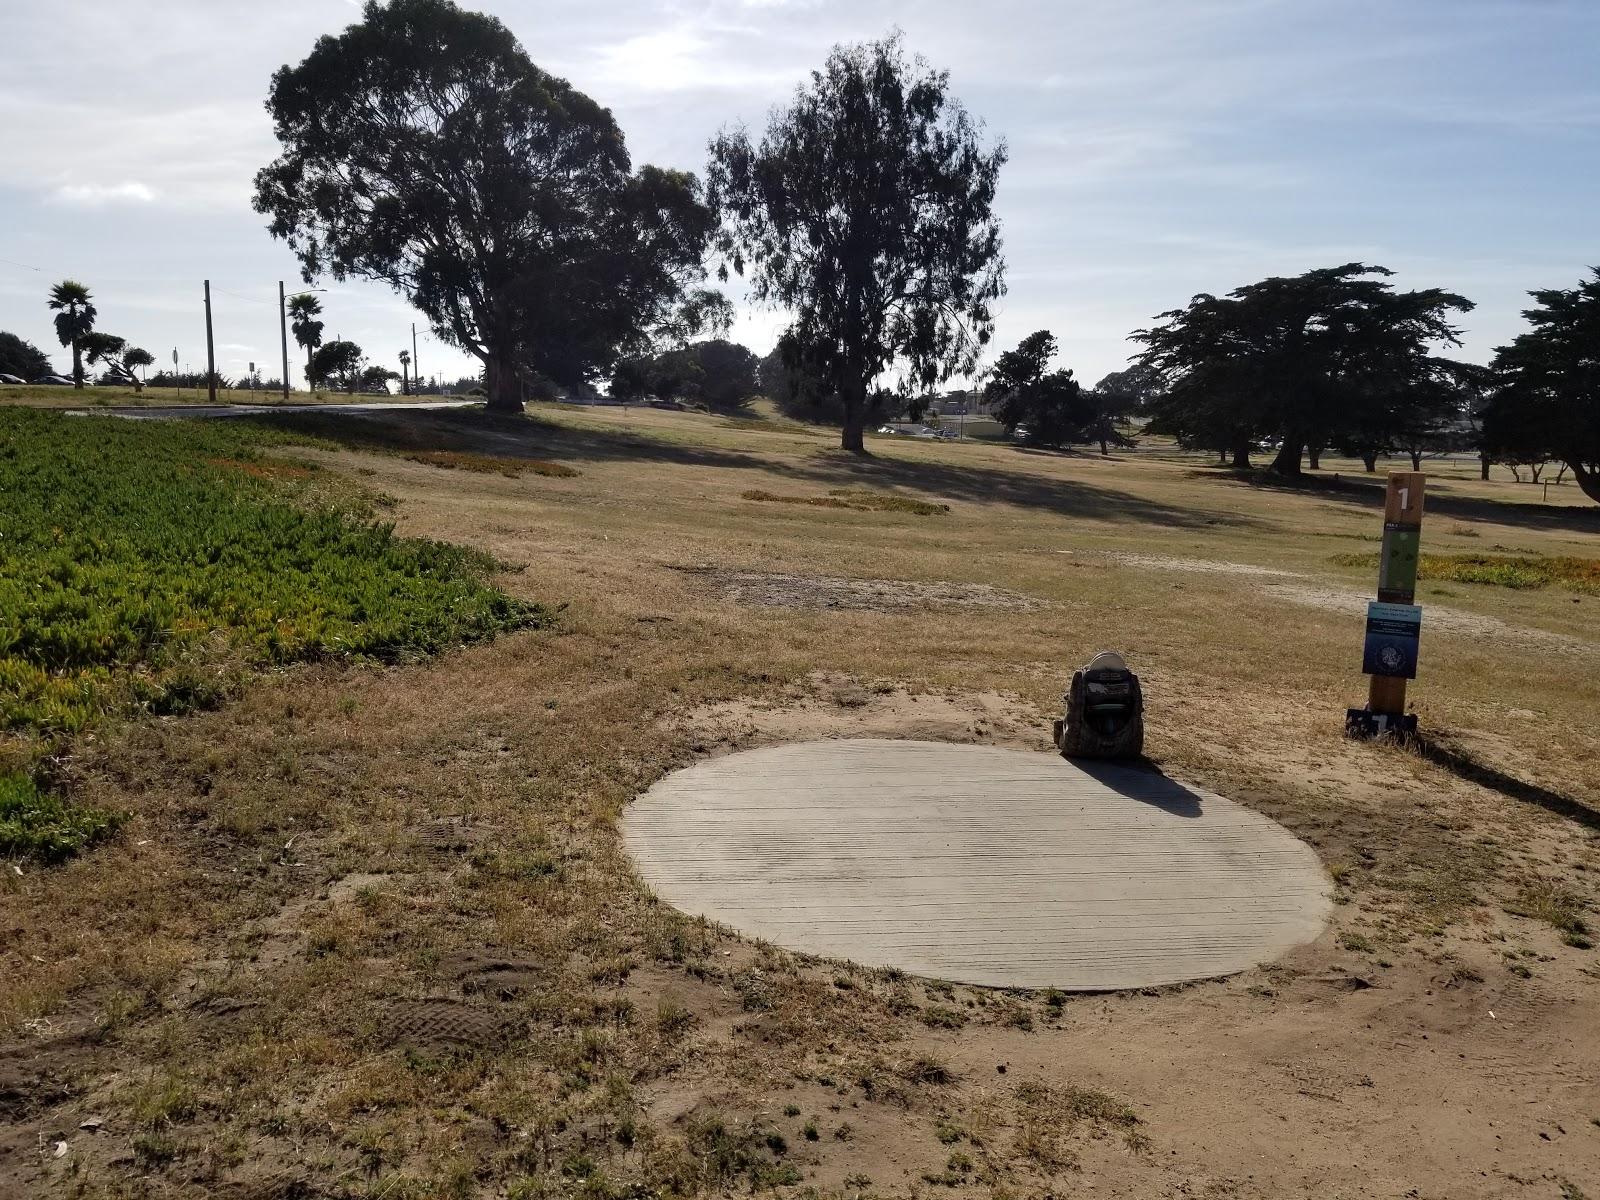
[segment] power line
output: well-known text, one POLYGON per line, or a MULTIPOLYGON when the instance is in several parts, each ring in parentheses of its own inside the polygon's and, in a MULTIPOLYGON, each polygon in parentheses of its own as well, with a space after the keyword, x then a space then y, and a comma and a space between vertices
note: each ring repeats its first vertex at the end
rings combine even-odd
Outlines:
POLYGON ((269 305, 275 305, 277 301, 265 300, 261 300, 232 292, 219 286, 214 286, 214 290, 228 296, 248 302, 253 303, 269 305))

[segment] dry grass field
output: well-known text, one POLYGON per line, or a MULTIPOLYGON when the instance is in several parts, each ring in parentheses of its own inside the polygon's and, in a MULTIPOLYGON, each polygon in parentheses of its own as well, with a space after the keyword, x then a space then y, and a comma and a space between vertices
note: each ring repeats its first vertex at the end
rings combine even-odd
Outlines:
MULTIPOLYGON (((1600 1197, 1600 622, 1600 596, 1579 581, 1524 588, 1425 580, 1422 673, 1412 692, 1427 739, 1411 749, 1344 740, 1343 709, 1364 699, 1360 617, 1374 584, 1382 482, 1336 462, 1305 488, 1264 487, 1159 446, 1102 458, 881 438, 866 461, 838 454, 830 434, 776 420, 542 406, 525 421, 421 412, 309 422, 348 449, 283 449, 387 495, 400 532, 477 546, 506 563, 505 591, 564 608, 555 623, 403 666, 299 666, 262 678, 216 711, 107 727, 66 763, 75 796, 130 815, 114 841, 60 868, 4 865, 0 907, 0 1196, 607 1197, 736 1193, 1149 1197, 1600 1197), (1122 649, 1146 683, 1150 755, 1165 771, 1266 812, 1314 846, 1338 886, 1335 921, 1315 944, 1239 977, 1140 994, 1003 993, 800 958, 673 913, 639 886, 618 843, 617 816, 654 779, 699 757, 775 741, 861 733, 1048 748, 1050 721, 1072 668, 1104 646, 1122 649)), ((1595 558, 1600 512, 1563 489, 1481 483, 1467 463, 1430 475, 1423 546, 1434 554, 1595 558)))
MULTIPOLYGON (((68 387, 25 384, 21 385, 0 385, 0 405, 24 405, 37 408, 146 408, 209 403, 209 397, 204 387, 166 388, 147 387, 141 391, 125 386, 91 386, 81 390, 68 387)), ((326 391, 291 390, 287 401, 278 390, 239 388, 223 388, 218 391, 218 404, 255 405, 364 402, 383 400, 382 396, 326 391)), ((396 394, 388 397, 389 401, 436 400, 442 397, 409 397, 396 394)))

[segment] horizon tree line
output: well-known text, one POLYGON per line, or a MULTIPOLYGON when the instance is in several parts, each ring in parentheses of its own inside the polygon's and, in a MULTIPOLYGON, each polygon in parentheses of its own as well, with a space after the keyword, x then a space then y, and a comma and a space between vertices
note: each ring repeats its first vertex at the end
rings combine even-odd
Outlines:
MULTIPOLYGON (((625 392, 693 395, 726 374, 737 393, 769 377, 839 418, 842 449, 862 453, 866 422, 891 405, 911 405, 955 376, 973 377, 994 333, 994 307, 1005 293, 1003 245, 993 197, 1008 151, 950 94, 948 74, 907 53, 901 35, 835 48, 758 132, 730 124, 709 141, 706 176, 633 162, 612 112, 536 64, 501 21, 442 0, 367 0, 360 19, 273 74, 267 104, 282 153, 256 174, 254 205, 298 257, 306 281, 353 276, 387 282, 427 316, 437 337, 479 359, 489 408, 519 411, 524 395, 609 382, 625 392), (753 298, 791 316, 767 362, 723 339, 732 306, 705 281, 712 270, 720 281, 743 277, 753 298)), ((1529 330, 1483 367, 1450 358, 1472 301, 1443 289, 1395 290, 1384 267, 1354 262, 1197 296, 1131 335, 1144 349, 1093 389, 1051 364, 1055 337, 1042 329, 993 361, 983 391, 1004 419, 1038 445, 1116 444, 1132 411, 1144 412, 1151 428, 1244 469, 1269 451, 1272 471, 1293 478, 1329 451, 1357 456, 1372 470, 1379 455, 1399 451, 1418 459, 1447 435, 1477 444, 1487 460, 1561 460, 1588 494, 1600 500, 1600 400, 1593 377, 1600 275, 1572 290, 1536 291, 1529 330)), ((289 304, 309 377, 351 390, 383 375, 351 343, 322 343, 321 303, 306 293, 289 304)), ((80 382, 83 357, 126 373, 137 347, 94 338, 92 299, 79 284, 51 301, 80 382)))

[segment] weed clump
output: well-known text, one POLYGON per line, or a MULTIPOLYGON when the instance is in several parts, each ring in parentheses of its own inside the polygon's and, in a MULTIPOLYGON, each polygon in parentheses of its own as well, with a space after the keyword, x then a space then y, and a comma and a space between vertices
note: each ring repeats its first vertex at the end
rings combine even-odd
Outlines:
POLYGON ((72 804, 60 797, 40 790, 33 780, 23 773, 0 773, 0 856, 32 858, 51 863, 63 861, 109 836, 119 825, 119 815, 72 804))
POLYGON ((748 500, 863 511, 904 512, 919 515, 935 515, 950 512, 950 505, 925 501, 891 492, 869 489, 831 489, 826 496, 802 496, 777 494, 760 489, 751 489, 741 493, 742 498, 748 500))
MULTIPOLYGON (((1541 556, 1466 553, 1462 554, 1421 554, 1418 560, 1418 576, 1421 580, 1461 582, 1522 590, 1543 588, 1552 584, 1576 592, 1600 596, 1600 559, 1565 556, 1541 556)), ((1338 565, 1371 567, 1377 565, 1377 554, 1340 554, 1332 559, 1338 565)))
POLYGON ((509 478, 518 478, 524 473, 557 478, 575 477, 581 473, 564 464, 546 460, 491 456, 459 451, 438 450, 408 453, 404 456, 410 461, 445 469, 460 469, 475 473, 490 474, 497 473, 509 478))

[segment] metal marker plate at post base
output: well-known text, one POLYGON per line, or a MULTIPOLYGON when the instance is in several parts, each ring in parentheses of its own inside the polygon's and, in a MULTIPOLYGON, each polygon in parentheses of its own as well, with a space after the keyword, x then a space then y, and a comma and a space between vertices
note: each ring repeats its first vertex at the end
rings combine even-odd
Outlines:
POLYGON ((1365 708, 1347 708, 1345 731, 1347 737, 1368 740, 1384 737, 1403 740, 1416 734, 1418 726, 1416 713, 1391 714, 1374 712, 1365 708))

